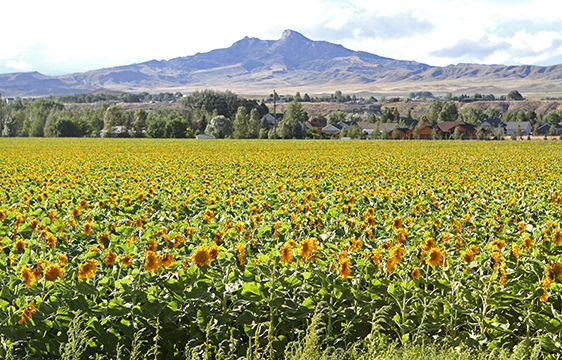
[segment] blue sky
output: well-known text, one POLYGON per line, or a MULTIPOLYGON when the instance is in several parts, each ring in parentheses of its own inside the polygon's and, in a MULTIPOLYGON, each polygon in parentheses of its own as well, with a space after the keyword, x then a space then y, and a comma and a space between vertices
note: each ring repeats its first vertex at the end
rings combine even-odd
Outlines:
POLYGON ((49 76, 158 59, 168 59, 229 46, 246 35, 263 39, 278 39, 284 29, 293 29, 312 39, 336 42, 354 50, 361 50, 392 58, 417 61, 433 65, 464 63, 552 65, 562 63, 562 2, 558 0, 426 0, 422 1, 400 0, 384 1, 362 0, 288 0, 267 2, 250 0, 228 1, 161 0, 157 2, 145 0, 82 0, 10 0, 1 6, 3 16, 0 22, 0 73, 36 70, 49 76))

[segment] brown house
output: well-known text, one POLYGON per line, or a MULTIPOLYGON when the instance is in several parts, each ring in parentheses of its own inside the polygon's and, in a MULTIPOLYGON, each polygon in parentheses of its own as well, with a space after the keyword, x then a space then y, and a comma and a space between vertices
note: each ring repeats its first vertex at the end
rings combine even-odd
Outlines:
POLYGON ((445 122, 438 122, 437 125, 442 137, 445 139, 451 138, 457 126, 463 134, 463 139, 470 139, 475 137, 475 128, 473 125, 460 121, 447 121, 445 122))
POLYGON ((433 137, 433 127, 429 125, 425 125, 420 127, 417 129, 417 139, 414 135, 414 134, 416 130, 414 129, 410 129, 409 132, 409 138, 411 139, 426 140, 431 140, 433 137))

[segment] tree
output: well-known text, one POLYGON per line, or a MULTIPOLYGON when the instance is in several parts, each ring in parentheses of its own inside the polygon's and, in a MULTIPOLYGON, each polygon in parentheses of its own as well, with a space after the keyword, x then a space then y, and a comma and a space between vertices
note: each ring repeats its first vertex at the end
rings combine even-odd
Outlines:
POLYGON ((206 128, 205 133, 215 136, 217 138, 223 138, 231 135, 233 130, 232 123, 229 119, 222 115, 219 115, 212 118, 206 128))
POLYGON ((64 108, 63 104, 57 102, 52 100, 41 99, 33 102, 31 106, 30 131, 30 136, 39 137, 44 136, 44 129, 46 121, 48 116, 51 111, 62 111, 64 108))
POLYGON ((347 113, 342 111, 337 110, 330 112, 327 116, 327 120, 328 124, 336 125, 340 122, 345 121, 346 117, 347 117, 347 113))
POLYGON ((132 137, 143 137, 146 130, 146 123, 148 115, 146 111, 142 109, 135 111, 133 118, 132 126, 129 130, 129 135, 132 137))
POLYGON ((438 117, 438 121, 453 121, 457 120, 458 116, 458 110, 456 104, 453 102, 448 102, 443 105, 441 110, 439 113, 438 117))
POLYGON ((477 132, 476 133, 476 138, 482 140, 486 138, 484 137, 486 137, 484 132, 482 128, 478 128, 477 132))
POLYGON ((146 133, 148 137, 155 138, 162 138, 165 136, 166 128, 166 122, 162 115, 154 114, 150 114, 147 119, 147 124, 146 133))
POLYGON ((126 125, 127 121, 127 115, 121 106, 114 105, 107 108, 104 115, 104 127, 101 136, 104 137, 114 137, 115 135, 114 131, 114 127, 118 126, 122 126, 126 125))
POLYGON ((550 111, 546 116, 546 121, 551 124, 554 125, 558 124, 561 122, 562 118, 562 111, 558 111, 554 110, 552 111, 550 111))
POLYGON ((381 120, 383 123, 399 121, 400 117, 400 115, 397 108, 393 107, 389 108, 387 108, 383 109, 381 116, 381 120))
POLYGON ((7 137, 13 137, 17 135, 17 126, 16 121, 14 117, 10 115, 8 115, 4 121, 3 123, 2 136, 7 137))
POLYGON ((362 131, 360 127, 356 125, 351 125, 347 131, 347 136, 353 139, 360 139, 362 135, 362 131))
POLYGON ((288 106, 280 123, 277 136, 287 139, 292 138, 304 138, 305 134, 305 130, 304 123, 308 118, 308 116, 302 105, 296 101, 292 101, 288 106))
POLYGON ((240 106, 237 111, 233 124, 233 137, 239 139, 249 138, 249 117, 245 107, 240 106))
POLYGON ((524 100, 524 97, 516 90, 512 90, 507 94, 507 98, 513 100, 524 100))
POLYGON ((188 123, 185 119, 178 117, 174 117, 169 119, 165 127, 165 131, 164 136, 168 138, 185 138, 187 131, 188 123))
POLYGON ((454 131, 452 135, 452 138, 456 140, 461 140, 463 138, 464 134, 460 128, 460 126, 456 126, 454 131))
POLYGON ((259 113, 257 109, 252 109, 250 113, 250 115, 248 127, 248 138, 257 138, 259 134, 260 126, 260 118, 259 113))
POLYGON ((83 135, 80 128, 75 122, 68 118, 60 118, 55 121, 53 132, 55 137, 79 137, 83 135))
POLYGON ((433 100, 430 104, 428 111, 426 114, 426 117, 429 122, 430 125, 434 125, 438 122, 439 115, 443 107, 443 103, 442 102, 437 100, 433 100))
POLYGON ((441 139, 441 135, 439 131, 438 132, 437 127, 434 127, 432 131, 432 139, 435 140, 439 140, 441 139))

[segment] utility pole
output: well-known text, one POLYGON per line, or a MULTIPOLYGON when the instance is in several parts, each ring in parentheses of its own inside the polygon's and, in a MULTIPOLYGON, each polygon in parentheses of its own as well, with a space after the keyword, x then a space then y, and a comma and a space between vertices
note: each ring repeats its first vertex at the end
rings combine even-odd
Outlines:
POLYGON ((276 104, 277 94, 274 88, 273 93, 273 97, 274 107, 273 111, 274 121, 274 130, 276 134, 277 132, 277 123, 276 108, 276 104))

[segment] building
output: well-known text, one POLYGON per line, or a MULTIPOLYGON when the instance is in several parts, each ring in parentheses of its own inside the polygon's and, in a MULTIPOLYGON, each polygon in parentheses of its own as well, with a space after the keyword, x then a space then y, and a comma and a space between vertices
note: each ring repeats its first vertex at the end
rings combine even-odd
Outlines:
POLYGON ((506 125, 505 130, 505 134, 508 135, 513 135, 526 136, 531 134, 532 128, 530 122, 507 122, 506 125))

